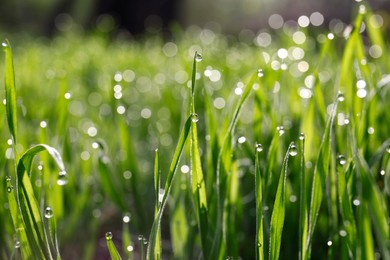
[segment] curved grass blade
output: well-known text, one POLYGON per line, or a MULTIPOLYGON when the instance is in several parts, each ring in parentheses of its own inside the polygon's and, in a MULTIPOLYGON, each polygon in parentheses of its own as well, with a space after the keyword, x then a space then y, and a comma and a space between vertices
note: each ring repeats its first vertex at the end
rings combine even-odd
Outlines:
POLYGON ((151 231, 149 238, 149 243, 147 253, 147 259, 155 259, 154 255, 158 233, 164 208, 167 202, 167 200, 172 184, 173 179, 175 175, 180 157, 182 153, 183 149, 190 131, 191 125, 191 115, 186 121, 184 127, 181 132, 177 146, 175 150, 174 154, 168 174, 164 190, 164 193, 158 213, 153 223, 151 231))
POLYGON ((29 175, 34 157, 39 153, 46 150, 51 156, 60 170, 60 173, 66 174, 65 173, 64 165, 61 157, 56 149, 44 144, 38 144, 26 151, 21 157, 17 166, 17 178, 16 187, 18 199, 18 203, 20 212, 29 243, 33 248, 34 254, 45 255, 43 256, 47 259, 61 258, 56 246, 57 243, 52 240, 48 230, 44 227, 42 216, 39 205, 35 197, 32 185, 30 180, 29 175))
POLYGON ((270 244, 269 259, 274 260, 279 259, 280 248, 285 216, 285 191, 287 174, 288 166, 288 161, 290 154, 290 150, 294 143, 291 143, 289 147, 285 156, 279 180, 274 206, 271 218, 270 231, 270 244))
MULTIPOLYGON (((14 70, 11 45, 7 39, 2 43, 3 49, 5 52, 5 81, 6 109, 8 125, 10 131, 13 138, 13 141, 16 145, 17 141, 17 119, 16 98, 15 75, 14 70)), ((15 157, 17 161, 17 158, 15 153, 15 157)))
POLYGON ((116 247, 112 240, 113 235, 112 234, 111 232, 108 232, 105 234, 107 246, 109 250, 110 255, 112 260, 120 260, 122 259, 119 253, 118 252, 116 247))

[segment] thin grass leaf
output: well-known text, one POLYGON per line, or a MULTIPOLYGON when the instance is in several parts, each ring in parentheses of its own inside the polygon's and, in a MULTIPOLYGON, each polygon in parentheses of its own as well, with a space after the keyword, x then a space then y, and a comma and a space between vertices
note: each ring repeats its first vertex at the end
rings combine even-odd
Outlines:
MULTIPOLYGON (((13 138, 13 142, 16 144, 18 140, 17 137, 17 116, 16 97, 15 76, 13 62, 11 45, 7 39, 2 43, 3 49, 5 52, 5 79, 6 111, 7 115, 8 127, 13 138)), ((17 157, 16 158, 17 161, 17 157)))
POLYGON ((179 139, 171 164, 168 174, 164 190, 164 193, 158 213, 153 223, 151 231, 149 238, 149 243, 147 251, 147 259, 155 259, 154 255, 158 233, 159 228, 160 230, 160 225, 163 211, 167 202, 167 200, 172 184, 173 179, 175 175, 180 157, 182 153, 183 149, 190 131, 192 119, 188 117, 182 130, 179 139))
POLYGON ((16 232, 20 245, 21 253, 24 259, 33 259, 37 257, 44 257, 42 253, 42 256, 39 251, 34 250, 29 243, 26 231, 24 227, 22 218, 19 212, 19 207, 15 195, 14 188, 11 182, 11 177, 7 176, 6 179, 6 187, 8 195, 8 200, 9 208, 11 216, 16 232))
POLYGON ((269 259, 274 260, 279 259, 280 248, 285 216, 285 193, 286 181, 288 169, 288 160, 290 155, 290 151, 294 145, 294 143, 291 143, 288 149, 283 162, 282 169, 280 176, 273 210, 271 218, 270 230, 269 255, 269 259))
POLYGON ((331 130, 334 123, 334 119, 337 111, 338 100, 336 98, 336 102, 334 104, 332 113, 328 120, 319 150, 317 159, 315 164, 313 177, 312 184, 310 205, 309 222, 307 239, 306 246, 306 256, 310 259, 310 249, 315 227, 325 188, 325 183, 327 178, 330 161, 331 134, 331 130))
POLYGON ((299 227, 299 259, 307 259, 306 245, 308 233, 308 202, 307 197, 308 199, 307 178, 305 172, 305 136, 302 132, 299 137, 300 141, 300 204, 299 227))
POLYGON ((191 107, 191 115, 192 117, 191 124, 191 181, 192 193, 196 210, 198 227, 200 232, 203 255, 203 259, 208 259, 208 243, 207 239, 208 231, 208 212, 206 192, 205 182, 202 167, 199 148, 198 135, 197 125, 198 119, 195 109, 195 93, 196 67, 197 59, 199 59, 199 54, 195 53, 193 64, 192 78, 191 107))
MULTIPOLYGON (((257 78, 257 73, 255 73, 250 79, 243 93, 236 106, 231 120, 227 131, 225 135, 223 141, 222 146, 219 152, 218 158, 216 178, 217 194, 217 217, 216 230, 222 230, 223 216, 223 206, 227 189, 226 184, 226 177, 232 163, 232 144, 233 134, 242 108, 244 103, 247 99, 257 78)), ((224 255, 222 248, 220 248, 222 244, 222 238, 221 233, 217 231, 215 234, 211 251, 211 258, 216 258, 217 254, 224 255)), ((222 236, 226 237, 226 233, 222 236)))
POLYGON ((357 232, 354 213, 352 209, 351 203, 352 199, 349 193, 347 184, 348 182, 344 171, 341 164, 337 168, 338 172, 337 176, 338 192, 338 202, 343 223, 348 223, 347 225, 343 225, 347 233, 347 243, 350 254, 354 259, 358 259, 357 252, 357 232))
POLYGON ((107 246, 109 250, 110 255, 112 260, 120 260, 122 259, 113 241, 112 242, 112 237, 113 237, 111 232, 108 232, 105 234, 107 246))
POLYGON ((262 190, 262 183, 261 172, 259 162, 259 154, 263 148, 258 145, 257 143, 256 148, 255 155, 255 187, 256 209, 256 244, 255 242, 256 258, 258 260, 263 260, 264 258, 264 244, 263 223, 263 214, 262 209, 263 211, 262 190))
POLYGON ((64 164, 61 157, 56 149, 44 144, 40 144, 34 146, 25 152, 21 157, 18 163, 17 170, 17 180, 16 184, 19 208, 23 221, 29 243, 33 248, 34 254, 40 255, 41 253, 47 259, 51 259, 60 258, 59 252, 57 250, 56 243, 49 238, 49 232, 43 224, 42 215, 40 211, 40 208, 35 197, 32 185, 30 180, 29 175, 34 157, 39 153, 46 150, 51 156, 60 170, 60 173, 65 174, 64 164))
MULTIPOLYGON (((156 219, 158 216, 158 212, 160 205, 160 180, 161 180, 160 176, 160 172, 159 153, 157 148, 155 151, 154 176, 155 194, 155 207, 154 218, 156 219)), ((158 228, 156 238, 156 244, 154 250, 154 258, 156 259, 160 259, 161 257, 161 228, 158 228)))

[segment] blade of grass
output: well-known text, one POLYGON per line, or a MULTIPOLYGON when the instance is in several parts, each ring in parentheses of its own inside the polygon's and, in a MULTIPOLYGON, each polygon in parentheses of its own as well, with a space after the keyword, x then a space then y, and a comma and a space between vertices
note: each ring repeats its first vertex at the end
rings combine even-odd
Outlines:
POLYGON ((217 193, 217 219, 216 228, 217 232, 215 234, 211 251, 211 258, 216 259, 218 255, 224 255, 221 249, 222 241, 222 237, 226 237, 226 234, 222 234, 217 230, 223 230, 222 226, 224 213, 223 206, 225 198, 227 186, 226 185, 226 177, 231 165, 232 161, 232 140, 235 127, 238 121, 239 116, 244 103, 247 99, 258 76, 257 77, 257 71, 249 80, 243 93, 236 106, 231 120, 219 153, 217 167, 216 179, 217 193))
POLYGON ((111 232, 107 232, 105 235, 107 246, 109 250, 110 255, 112 260, 120 260, 122 259, 119 253, 118 252, 116 247, 113 241, 112 240, 113 236, 111 232))
POLYGON ((259 260, 263 260, 264 258, 264 247, 263 220, 263 216, 262 211, 263 207, 262 194, 262 183, 261 172, 259 162, 259 154, 262 150, 261 144, 256 144, 255 155, 255 187, 256 209, 256 242, 255 246, 256 250, 256 259, 259 260))
POLYGON ((307 180, 305 172, 305 134, 301 133, 299 137, 300 141, 300 204, 299 227, 299 259, 307 259, 306 250, 306 245, 308 233, 308 202, 307 198, 308 198, 307 180))
POLYGON ((310 252, 311 244, 318 215, 321 204, 323 197, 330 162, 331 146, 331 130, 334 123, 334 119, 337 111, 338 99, 336 98, 331 115, 328 120, 319 150, 318 156, 315 165, 313 178, 312 183, 309 218, 309 222, 307 239, 305 251, 305 255, 310 259, 310 252))
POLYGON ((62 159, 57 150, 45 144, 40 144, 34 146, 25 152, 21 157, 18 163, 17 170, 17 180, 16 185, 19 208, 30 245, 32 245, 34 249, 34 254, 39 253, 44 255, 46 259, 60 258, 59 253, 55 247, 56 243, 49 238, 49 231, 44 227, 39 205, 35 197, 32 185, 30 181, 29 175, 34 157, 39 153, 46 150, 51 156, 60 170, 60 174, 66 174, 62 159))
MULTIPOLYGON (((7 39, 2 43, 3 49, 5 52, 5 79, 6 111, 7 115, 8 127, 12 136, 14 144, 17 144, 17 118, 16 97, 15 76, 13 62, 11 45, 7 39)), ((16 149, 14 149, 16 162, 18 158, 16 153, 16 149)))
POLYGON ((199 149, 198 136, 197 124, 198 118, 195 109, 195 91, 196 69, 196 64, 200 57, 198 53, 195 53, 193 61, 192 79, 191 98, 191 115, 192 117, 191 124, 191 181, 192 193, 196 210, 198 227, 200 232, 203 255, 203 259, 208 259, 208 245, 207 241, 208 227, 208 222, 206 189, 203 171, 201 161, 199 149))
MULTIPOLYGON (((159 157, 159 153, 157 148, 155 151, 154 176, 155 202, 155 208, 154 217, 157 218, 158 216, 158 212, 160 205, 160 172, 159 157)), ((160 259, 161 257, 161 228, 158 228, 156 236, 156 244, 154 250, 154 258, 156 259, 160 259)))
POLYGON ((151 231, 149 238, 149 243, 147 251, 147 259, 155 259, 154 255, 158 233, 159 228, 160 229, 162 214, 165 206, 167 202, 168 197, 172 184, 173 179, 175 175, 180 157, 182 153, 183 149, 190 131, 191 125, 192 120, 190 115, 190 117, 188 117, 182 130, 179 139, 171 164, 168 174, 164 190, 164 193, 158 213, 153 223, 151 231))
POLYGON ((294 143, 291 143, 286 153, 282 167, 282 170, 279 178, 279 182, 276 195, 275 200, 274 206, 271 218, 270 230, 269 251, 269 259, 275 260, 279 258, 280 248, 283 228, 284 224, 285 214, 285 193, 286 181, 288 169, 288 161, 292 147, 295 147, 294 143))

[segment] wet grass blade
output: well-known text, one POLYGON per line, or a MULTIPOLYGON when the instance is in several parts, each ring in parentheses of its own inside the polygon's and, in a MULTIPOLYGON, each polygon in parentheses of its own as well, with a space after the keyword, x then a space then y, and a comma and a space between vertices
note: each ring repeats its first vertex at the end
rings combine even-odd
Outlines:
POLYGON ((173 179, 175 175, 179 161, 181 155, 188 136, 190 131, 192 119, 191 121, 191 116, 187 118, 187 119, 180 135, 178 143, 176 148, 174 154, 168 174, 164 190, 164 193, 158 213, 153 223, 151 231, 149 238, 149 243, 147 251, 147 259, 155 259, 154 255, 158 233, 159 228, 160 229, 162 214, 165 206, 167 202, 168 197, 172 184, 173 179))
POLYGON ((275 260, 279 258, 280 248, 285 216, 285 191, 287 175, 288 167, 288 161, 290 154, 291 146, 295 146, 292 142, 289 147, 285 156, 280 176, 273 210, 271 218, 270 230, 269 255, 269 259, 275 260))
POLYGON ((305 253, 308 258, 310 257, 310 249, 316 223, 321 204, 323 198, 325 187, 325 183, 328 175, 330 162, 331 149, 331 130, 334 123, 334 119, 336 114, 337 108, 338 100, 336 99, 331 115, 328 120, 323 137, 319 150, 318 156, 315 164, 314 173, 312 182, 311 195, 310 206, 309 221, 308 232, 305 253))
POLYGON ((60 171, 60 173, 65 174, 64 165, 62 159, 57 150, 47 145, 41 144, 34 146, 25 152, 21 157, 18 163, 17 170, 17 182, 16 186, 17 190, 18 201, 20 212, 24 225, 29 243, 32 247, 35 254, 43 255, 47 259, 52 259, 61 257, 55 246, 56 244, 50 237, 55 237, 54 234, 51 236, 44 226, 42 216, 39 205, 34 195, 34 191, 30 180, 29 175, 34 157, 39 153, 46 150, 54 160, 60 171))
MULTIPOLYGON (((217 186, 217 217, 216 230, 222 230, 223 216, 224 212, 223 207, 227 190, 227 186, 226 182, 227 172, 230 168, 232 163, 232 144, 233 134, 242 108, 244 103, 247 99, 257 78, 257 73, 255 73, 249 80, 243 93, 236 106, 231 120, 225 136, 218 156, 216 184, 217 186)), ((215 258, 219 255, 224 255, 223 251, 224 251, 221 247, 223 243, 222 241, 222 237, 226 237, 226 234, 224 235, 217 231, 214 237, 213 244, 211 252, 211 257, 215 258)))
MULTIPOLYGON (((160 172, 159 157, 159 153, 157 148, 155 151, 154 173, 155 203, 155 207, 154 218, 156 219, 158 216, 158 212, 160 205, 160 198, 159 200, 160 194, 160 172)), ((156 244, 154 250, 154 258, 156 259, 160 259, 161 255, 161 228, 158 228, 156 236, 156 244)))
POLYGON ((259 152, 260 154, 262 148, 260 147, 256 147, 255 155, 256 153, 255 162, 255 187, 256 209, 256 241, 255 245, 256 251, 256 259, 259 260, 263 260, 264 258, 264 247, 263 220, 263 215, 262 208, 263 210, 262 191, 262 180, 260 167, 259 162, 259 152))
POLYGON ((3 49, 5 52, 5 89, 6 109, 8 125, 11 134, 14 140, 13 140, 16 145, 17 141, 17 118, 16 97, 15 76, 13 62, 11 46, 7 39, 2 43, 3 49))
POLYGON ((196 67, 197 59, 199 59, 199 54, 195 53, 193 64, 192 77, 191 100, 191 115, 192 117, 191 124, 191 182, 192 194, 194 201, 197 218, 198 227, 200 232, 203 255, 203 259, 208 259, 208 243, 207 239, 208 231, 208 209, 207 204, 206 189, 199 149, 198 135, 197 122, 199 120, 195 110, 195 93, 196 67))
POLYGON ((299 137, 300 141, 300 204, 299 227, 299 259, 307 259, 307 255, 306 246, 308 231, 308 202, 307 197, 308 199, 307 178, 305 172, 305 136, 302 132, 299 137))
POLYGON ((107 232, 105 235, 106 237, 106 241, 109 252, 112 260, 120 260, 122 259, 113 241, 112 240, 112 234, 111 232, 107 232))

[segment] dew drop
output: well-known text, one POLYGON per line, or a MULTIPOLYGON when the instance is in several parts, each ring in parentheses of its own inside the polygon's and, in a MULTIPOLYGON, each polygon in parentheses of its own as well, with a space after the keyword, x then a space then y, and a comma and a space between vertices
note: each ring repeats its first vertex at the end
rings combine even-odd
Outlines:
POLYGON ((264 73, 262 69, 258 69, 257 71, 257 75, 259 78, 264 76, 264 73))
POLYGON ((17 249, 18 248, 20 248, 20 241, 15 241, 14 247, 17 249))
POLYGON ((48 219, 53 217, 54 213, 53 215, 53 211, 51 207, 46 207, 44 214, 45 218, 49 218, 48 219))
POLYGON ((106 232, 105 237, 107 241, 113 240, 112 239, 113 237, 112 232, 106 232))
POLYGON ((347 236, 347 232, 344 230, 340 230, 339 233, 340 236, 343 237, 347 236))
POLYGON ((194 113, 191 115, 191 118, 192 122, 196 123, 197 122, 199 121, 199 117, 198 114, 194 113))
POLYGON ((143 238, 143 244, 146 245, 148 244, 148 242, 146 238, 143 238))
POLYGON ((296 156, 298 154, 298 150, 295 144, 292 144, 290 147, 289 151, 289 155, 292 156, 296 156))
POLYGON ((127 214, 123 216, 123 222, 125 223, 129 223, 130 221, 130 216, 131 215, 127 214))
POLYGON ((359 206, 361 203, 359 199, 354 199, 353 202, 354 207, 355 206, 359 206))
POLYGON ((379 172, 381 176, 384 176, 386 174, 385 170, 381 169, 383 170, 379 170, 381 171, 379 172))
POLYGON ((332 246, 332 244, 333 244, 331 240, 330 239, 327 243, 328 246, 332 246))
POLYGON ((282 126, 278 126, 277 129, 278 133, 279 131, 279 136, 282 136, 285 132, 284 127, 282 126))
POLYGON ((197 185, 198 190, 199 189, 201 188, 201 184, 199 182, 197 185))
POLYGON ((130 246, 126 246, 128 247, 126 248, 128 252, 132 252, 134 249, 135 248, 131 245, 128 245, 130 246))
POLYGON ((339 102, 343 102, 345 99, 345 97, 343 93, 339 92, 337 96, 337 98, 339 102))
POLYGON ((67 184, 68 182, 68 175, 66 171, 60 171, 59 176, 58 174, 57 184, 61 186, 63 186, 67 184))
POLYGON ((388 145, 386 149, 387 153, 390 153, 390 145, 388 145))
POLYGON ((142 241, 144 237, 142 236, 144 235, 138 235, 138 240, 141 241, 142 241))
POLYGON ((196 53, 195 57, 195 61, 197 62, 201 62, 202 60, 203 59, 201 54, 197 53, 196 53))
POLYGON ((256 144, 255 148, 256 146, 256 152, 262 152, 263 150, 262 144, 258 143, 259 144, 256 144))
POLYGON ((13 191, 13 186, 12 185, 8 187, 7 188, 7 192, 10 193, 13 191))
POLYGON ((341 166, 346 164, 347 160, 346 160, 345 156, 340 154, 339 156, 338 154, 337 161, 341 166))
POLYGON ((261 248, 259 247, 262 247, 262 245, 263 244, 259 243, 258 242, 257 247, 261 248))
POLYGON ((304 133, 300 133, 299 137, 300 138, 298 139, 303 141, 305 138, 305 134, 304 133))
POLYGON ((11 181, 11 177, 10 176, 6 176, 5 178, 6 182, 10 182, 11 181))
POLYGON ((3 47, 7 47, 9 45, 5 42, 3 42, 2 45, 3 47))

